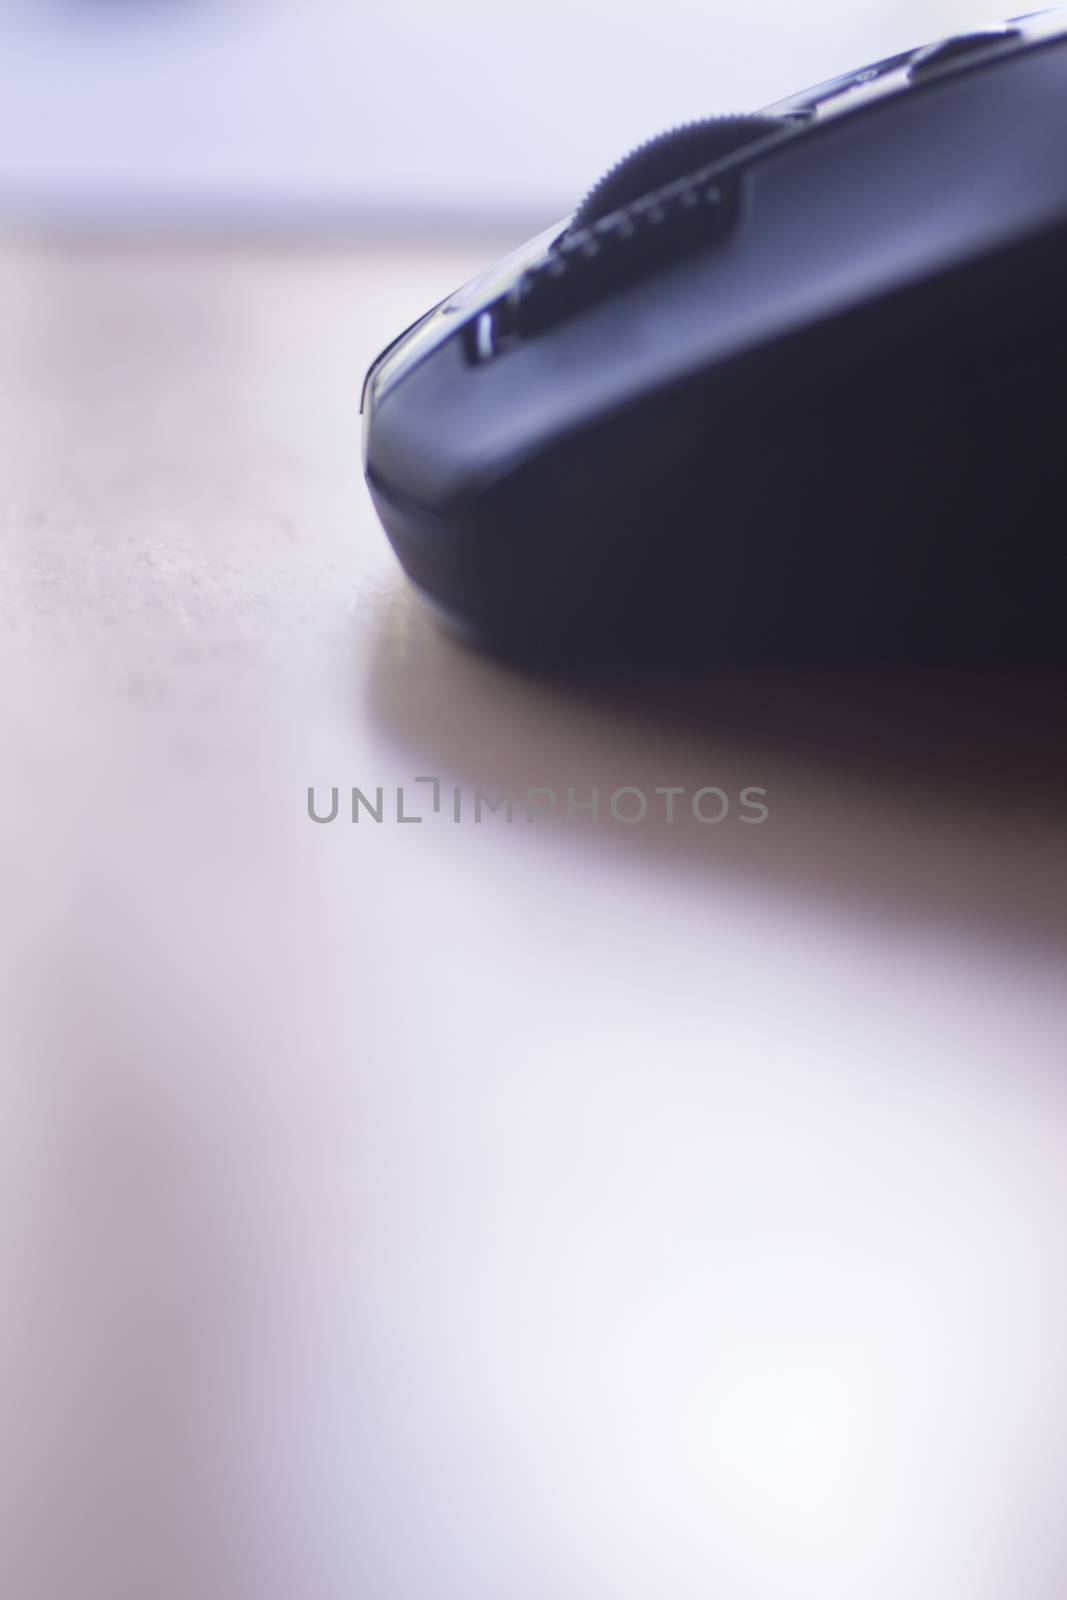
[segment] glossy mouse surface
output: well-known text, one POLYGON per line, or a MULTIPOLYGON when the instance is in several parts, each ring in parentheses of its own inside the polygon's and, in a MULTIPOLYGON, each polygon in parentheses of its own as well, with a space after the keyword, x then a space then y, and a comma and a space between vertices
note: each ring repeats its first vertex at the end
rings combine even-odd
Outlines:
POLYGON ((660 135, 611 170, 572 214, 434 309, 378 357, 364 382, 364 469, 377 511, 407 574, 447 621, 491 649, 543 662, 691 659, 723 664, 1058 663, 1067 655, 1067 463, 1064 396, 1067 363, 1067 12, 1039 14, 900 54, 749 116, 714 118, 660 135))

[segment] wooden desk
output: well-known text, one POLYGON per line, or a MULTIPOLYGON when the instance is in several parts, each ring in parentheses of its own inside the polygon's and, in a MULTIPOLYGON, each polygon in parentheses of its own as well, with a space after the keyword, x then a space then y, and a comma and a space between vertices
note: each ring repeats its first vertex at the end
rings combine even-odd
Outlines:
POLYGON ((0 880, 3 886, 0 1271, 0 1460, 9 1515, 4 1592, 23 1600, 327 1600, 764 1597, 1021 1600, 1064 1592, 1067 1423, 1065 853, 1062 694, 1057 684, 984 680, 742 678, 667 697, 581 693, 522 679, 457 647, 426 620, 405 589, 360 484, 358 394, 365 363, 394 332, 508 241, 282 248, 8 242, 0 254, 0 880), (449 819, 452 791, 596 787, 766 788, 767 822, 449 819), (405 791, 422 824, 344 820, 350 786, 405 791), (342 790, 337 823, 309 820, 307 787, 342 790))

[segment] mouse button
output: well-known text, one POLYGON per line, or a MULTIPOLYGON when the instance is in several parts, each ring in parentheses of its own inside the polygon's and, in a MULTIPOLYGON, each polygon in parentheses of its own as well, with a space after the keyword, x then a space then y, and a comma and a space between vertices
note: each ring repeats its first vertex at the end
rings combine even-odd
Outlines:
POLYGON ((912 60, 909 72, 911 82, 921 81, 958 60, 971 59, 1020 41, 1023 36, 1018 28, 1000 26, 976 30, 953 36, 927 46, 917 52, 912 60))

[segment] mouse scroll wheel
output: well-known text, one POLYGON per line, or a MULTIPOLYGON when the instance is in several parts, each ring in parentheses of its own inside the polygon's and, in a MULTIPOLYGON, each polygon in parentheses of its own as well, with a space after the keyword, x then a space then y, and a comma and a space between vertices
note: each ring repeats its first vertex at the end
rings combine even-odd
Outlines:
MULTIPOLYGON (((514 339, 527 337, 645 275, 679 260, 688 249, 701 247, 725 233, 736 214, 737 185, 717 169, 732 156, 795 127, 790 120, 752 114, 711 119, 678 127, 643 144, 607 173, 587 195, 564 232, 551 244, 544 257, 527 268, 511 287, 495 318, 481 319, 489 354, 514 339)), ((475 359, 486 359, 481 345, 475 345, 475 359)))
POLYGON ((663 133, 639 146, 608 171, 587 194, 573 217, 568 231, 577 232, 669 183, 723 159, 789 125, 783 119, 757 115, 739 115, 710 118, 686 124, 663 133))

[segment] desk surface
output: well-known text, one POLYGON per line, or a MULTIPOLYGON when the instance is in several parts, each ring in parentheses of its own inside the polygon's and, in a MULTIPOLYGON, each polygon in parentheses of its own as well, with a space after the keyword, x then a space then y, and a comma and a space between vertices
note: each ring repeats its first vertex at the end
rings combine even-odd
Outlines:
POLYGON ((13 1475, 10 1594, 52 1600, 537 1596, 1027 1600, 1064 1592, 1067 1423, 1065 851, 1062 690, 1051 682, 959 677, 731 678, 675 695, 565 691, 480 660, 439 633, 408 595, 360 485, 358 394, 363 367, 382 342, 502 246, 186 247, 10 242, 0 251, 0 882, 0 1100, 3 1473, 13 1475), (702 787, 767 789, 765 824, 490 815, 472 822, 474 790, 702 787), (346 820, 351 787, 384 792, 383 822, 346 820), (336 823, 309 820, 307 787, 341 791, 336 823), (423 823, 395 821, 397 785, 423 823))

